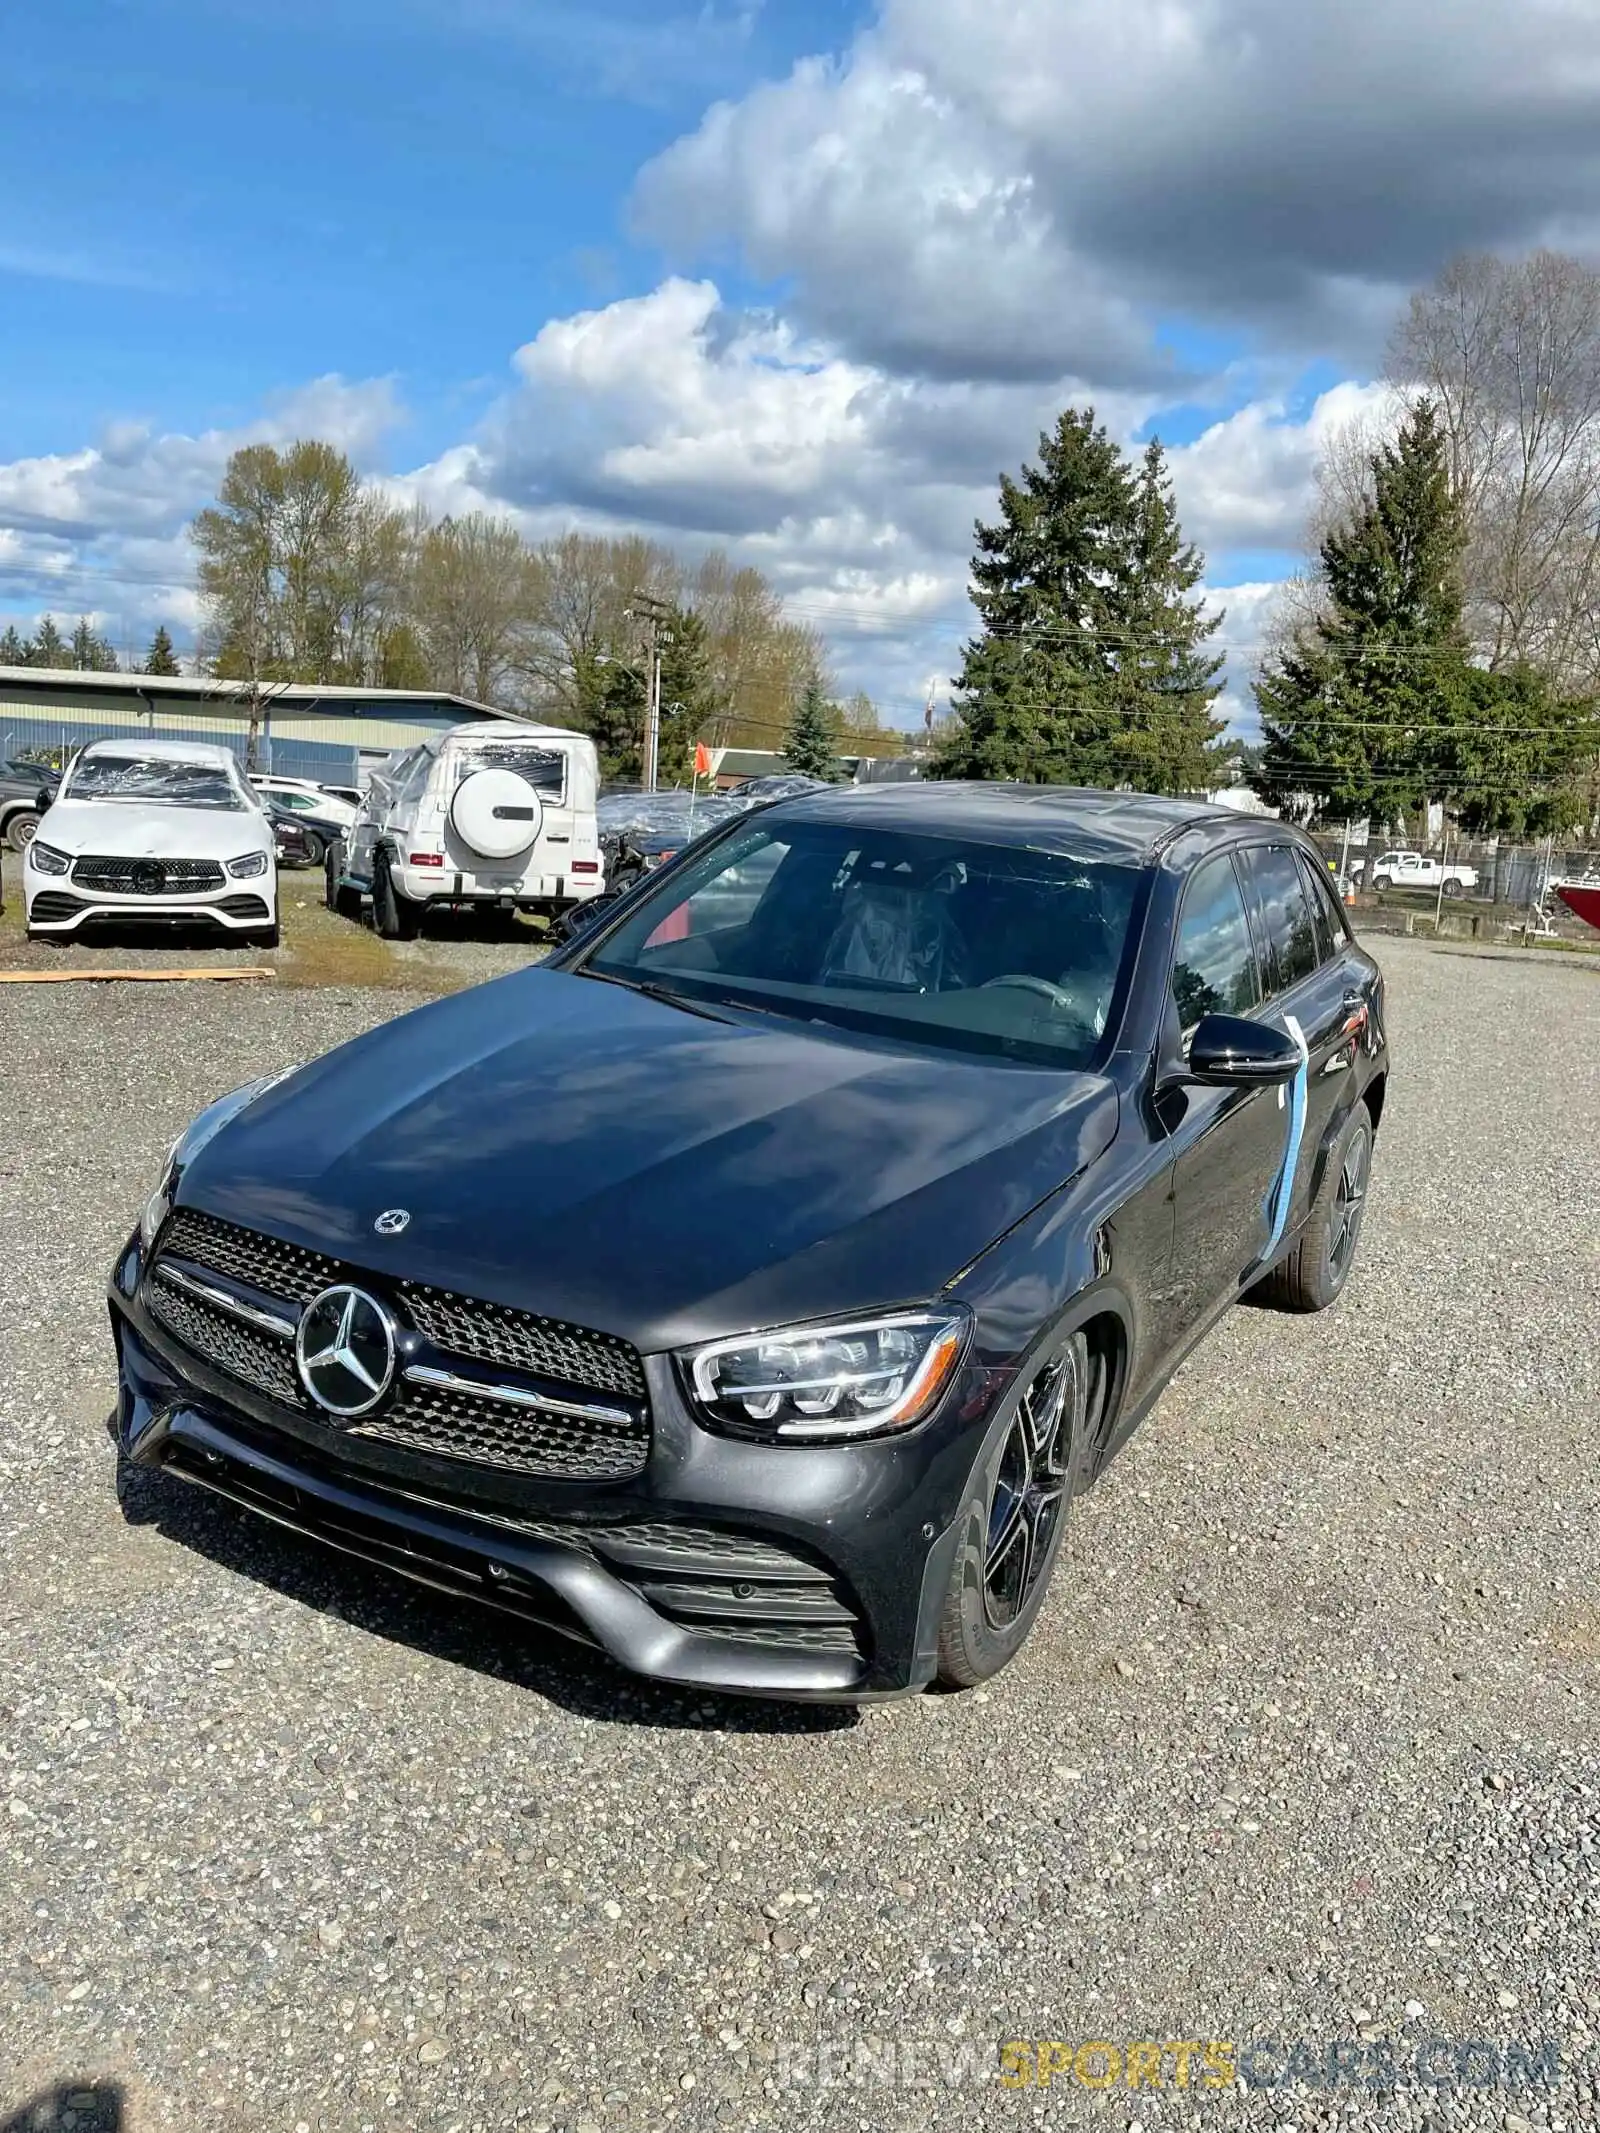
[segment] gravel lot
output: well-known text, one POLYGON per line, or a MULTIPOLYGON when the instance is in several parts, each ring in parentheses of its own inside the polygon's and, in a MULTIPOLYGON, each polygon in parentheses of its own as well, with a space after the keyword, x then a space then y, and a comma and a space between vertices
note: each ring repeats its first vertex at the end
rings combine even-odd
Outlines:
POLYGON ((6 2127, 220 2128, 223 2133, 488 2133, 488 2129, 1059 2124, 1558 2128, 1600 2122, 1600 1756, 1600 1531, 1594 1431, 1600 1408, 1600 973, 1564 960, 1465 955, 1385 941, 1397 1069, 1358 1275, 1327 1320, 1233 1313, 1079 1515, 1050 1605, 1021 1661, 988 1691, 841 1716, 711 1702, 632 1687, 601 1664, 399 1587, 169 1485, 141 1482, 120 1511, 103 1420, 114 1395, 101 1280, 166 1142, 206 1097, 404 1008, 393 990, 23 986, 0 992, 7 1111, 0 1169, 0 2115, 6 2127), (1561 2046, 1563 2071, 1503 2087, 1305 2094, 1270 2087, 1166 2088, 996 2087, 1000 2039, 1389 2042, 1400 2059, 1423 2038, 1561 2046))

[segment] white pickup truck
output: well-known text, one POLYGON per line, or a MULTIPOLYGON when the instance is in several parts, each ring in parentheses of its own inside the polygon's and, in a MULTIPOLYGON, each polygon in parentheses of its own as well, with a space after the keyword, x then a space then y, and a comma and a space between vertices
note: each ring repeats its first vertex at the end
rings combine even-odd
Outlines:
POLYGON ((1375 891, 1393 888, 1441 889, 1446 897, 1458 897, 1477 887, 1479 877, 1476 869, 1469 866, 1446 866, 1436 859, 1413 850, 1390 850, 1370 862, 1360 862, 1351 870, 1375 891))

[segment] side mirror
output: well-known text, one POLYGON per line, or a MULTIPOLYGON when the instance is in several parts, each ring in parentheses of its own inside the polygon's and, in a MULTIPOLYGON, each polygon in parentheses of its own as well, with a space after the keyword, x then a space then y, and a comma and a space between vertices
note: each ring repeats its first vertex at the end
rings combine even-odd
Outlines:
POLYGON ((1244 1088, 1281 1085, 1291 1081, 1302 1065, 1302 1049, 1288 1034, 1268 1024, 1226 1015, 1207 1015, 1196 1027, 1188 1051, 1188 1079, 1207 1085, 1244 1088))
POLYGON ((36 799, 36 809, 38 813, 42 814, 48 810, 53 803, 54 795, 52 788, 41 787, 36 799))
POLYGON ((599 896, 574 906, 557 918, 550 929, 551 937, 559 944, 565 944, 597 922, 618 899, 620 892, 607 890, 599 896))

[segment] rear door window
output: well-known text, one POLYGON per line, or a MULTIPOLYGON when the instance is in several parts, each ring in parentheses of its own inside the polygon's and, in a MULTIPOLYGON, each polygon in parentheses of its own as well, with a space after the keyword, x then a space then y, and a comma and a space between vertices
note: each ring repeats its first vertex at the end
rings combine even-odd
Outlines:
POLYGON ((1264 935, 1264 946, 1273 966, 1273 992, 1287 990, 1316 971, 1323 957, 1309 886, 1303 877, 1296 849, 1286 846, 1260 846, 1250 848, 1244 858, 1255 896, 1258 921, 1264 935))
POLYGON ((1231 857, 1225 853, 1206 860, 1194 873, 1185 892, 1173 968, 1173 992, 1183 1030, 1187 1033, 1207 1014, 1249 1014, 1260 1002, 1262 995, 1244 902, 1231 857))
POLYGON ((1300 858, 1318 931, 1321 960, 1325 962, 1333 959, 1346 945, 1347 937, 1343 915, 1326 869, 1317 865, 1302 851, 1300 858))

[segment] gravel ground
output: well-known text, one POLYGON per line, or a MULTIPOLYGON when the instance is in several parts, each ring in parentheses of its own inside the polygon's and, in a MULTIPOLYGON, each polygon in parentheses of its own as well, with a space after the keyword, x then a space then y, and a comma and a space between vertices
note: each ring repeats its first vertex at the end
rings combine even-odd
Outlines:
POLYGON ((0 992, 8 1110, 0 1183, 0 2111, 5 2127, 220 2128, 226 2133, 487 2133, 487 2129, 1060 2124, 1559 2128, 1600 2123, 1600 1756, 1600 1550, 1593 1434, 1600 1407, 1600 976, 1562 961, 1461 955, 1386 941, 1397 1067, 1360 1267, 1342 1306, 1321 1322, 1236 1311, 1191 1364, 1078 1518, 1048 1611, 1017 1665, 987 1691, 842 1715, 727 1704, 633 1687, 601 1664, 399 1587, 167 1484, 143 1482, 119 1511, 103 1420, 114 1394, 100 1282, 164 1145, 202 1100, 251 1074, 306 1055, 405 1005, 392 991, 55 987, 0 992), (997 2086, 994 2050, 1004 2040, 1231 2040, 1255 2083, 1179 2088, 1170 2052, 1163 2087, 997 2086), (1292 2042, 1377 2069, 1386 2050, 1413 2076, 1394 2088, 1301 2092, 1270 2082, 1292 2042), (1513 2048, 1505 2086, 1461 2086, 1458 2044, 1513 2048))

